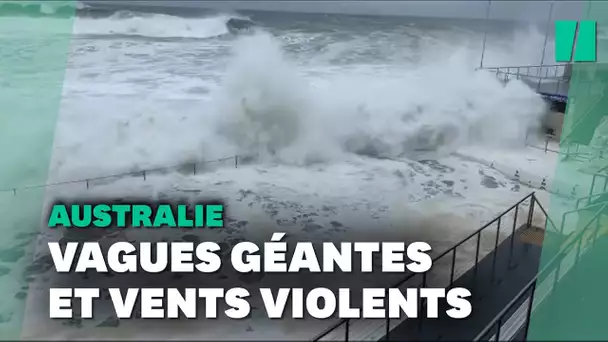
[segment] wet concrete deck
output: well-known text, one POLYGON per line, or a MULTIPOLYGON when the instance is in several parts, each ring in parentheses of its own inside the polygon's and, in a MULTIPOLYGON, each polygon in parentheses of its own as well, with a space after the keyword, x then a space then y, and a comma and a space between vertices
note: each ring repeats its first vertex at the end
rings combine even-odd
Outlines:
POLYGON ((471 303, 473 310, 471 315, 464 319, 456 320, 449 317, 444 313, 450 308, 445 301, 441 302, 439 310, 440 316, 436 319, 407 319, 391 331, 388 336, 384 336, 383 340, 400 341, 426 340, 430 341, 451 340, 471 341, 483 330, 524 287, 537 273, 540 261, 544 231, 522 226, 515 233, 512 238, 505 239, 495 251, 489 254, 478 263, 477 270, 473 268, 456 280, 453 287, 467 287, 472 293, 471 303))

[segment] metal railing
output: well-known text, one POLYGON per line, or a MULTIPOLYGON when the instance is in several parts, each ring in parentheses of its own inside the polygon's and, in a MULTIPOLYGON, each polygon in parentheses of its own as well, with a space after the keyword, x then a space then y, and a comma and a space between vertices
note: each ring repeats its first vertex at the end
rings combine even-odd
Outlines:
POLYGON ((568 73, 568 64, 554 64, 552 65, 542 65, 520 66, 509 66, 489 67, 477 68, 480 70, 494 71, 498 74, 512 75, 520 77, 525 77, 549 79, 568 79, 571 77, 568 73))
POLYGON ((578 161, 589 161, 595 158, 601 159, 605 159, 603 151, 605 149, 590 147, 592 146, 583 146, 588 150, 584 151, 580 150, 581 145, 577 143, 569 143, 562 138, 559 144, 565 148, 554 149, 549 147, 550 141, 557 141, 556 136, 552 134, 544 134, 542 139, 543 143, 542 147, 536 145, 530 141, 529 137, 526 137, 525 142, 526 146, 543 151, 546 153, 550 152, 555 153, 563 157, 562 161, 571 158, 578 161), (600 152, 595 155, 594 152, 600 152))
POLYGON ((564 230, 566 222, 567 217, 572 214, 577 213, 584 211, 587 211, 593 208, 603 207, 604 206, 608 204, 604 202, 605 203, 598 203, 591 205, 586 206, 581 208, 577 208, 573 210, 567 211, 562 214, 562 219, 560 227, 560 232, 563 236, 564 234, 564 230))
POLYGON ((545 134, 543 135, 544 139, 544 147, 540 147, 532 144, 529 141, 528 136, 526 136, 525 143, 526 146, 541 150, 543 150, 545 153, 550 152, 556 153, 560 153, 560 151, 549 148, 549 143, 556 138, 555 135, 551 134, 545 134))
POLYGON ((543 134, 543 146, 538 146, 532 142, 530 142, 529 136, 526 136, 525 141, 525 146, 528 147, 543 151, 545 154, 549 152, 555 153, 562 156, 566 158, 574 157, 579 160, 590 160, 589 153, 585 152, 578 152, 580 151, 571 152, 568 148, 565 153, 558 149, 553 149, 549 147, 550 142, 556 140, 556 136, 552 134, 543 134))
POLYGON ((555 96, 556 95, 560 96, 560 101, 565 101, 565 95, 561 94, 563 89, 566 95, 571 76, 568 64, 556 64, 554 65, 542 65, 520 66, 511 66, 489 67, 478 68, 478 70, 484 70, 495 73, 496 77, 502 81, 506 82, 512 79, 527 81, 526 83, 533 83, 537 91, 545 95, 555 96), (545 89, 541 92, 541 86, 544 81, 555 82, 555 89, 545 89))
POLYGON ((147 177, 155 173, 165 173, 171 171, 185 171, 194 175, 195 175, 203 170, 209 164, 233 161, 234 168, 238 168, 239 164, 247 160, 249 158, 236 155, 234 156, 211 160, 207 160, 177 164, 173 165, 119 173, 100 176, 94 176, 72 180, 53 182, 42 184, 0 189, 0 193, 6 193, 10 192, 14 195, 21 191, 64 185, 82 183, 88 189, 97 181, 109 180, 113 178, 119 179, 127 177, 142 177, 142 180, 147 180, 147 177))
POLYGON ((592 200, 590 199, 603 194, 607 192, 608 186, 608 166, 606 166, 601 168, 593 174, 592 181, 589 192, 588 201, 588 203, 592 200), (598 194, 594 194, 595 187, 597 180, 598 182, 598 177, 599 178, 603 179, 603 185, 602 192, 598 194))
MULTIPOLYGON (((455 275, 456 253, 458 248, 473 239, 476 239, 475 261, 472 267, 474 274, 474 279, 477 280, 477 268, 480 261, 480 246, 482 232, 491 227, 496 227, 496 237, 493 250, 497 250, 499 243, 500 231, 503 220, 509 213, 514 213, 513 222, 510 234, 510 245, 508 266, 512 264, 515 234, 520 213, 520 205, 527 205, 523 203, 529 201, 528 217, 526 219, 526 226, 531 228, 535 207, 540 208, 543 213, 547 218, 547 222, 556 230, 554 223, 547 217, 545 209, 540 205, 533 191, 490 221, 466 237, 444 252, 433 258, 433 264, 435 264, 446 256, 451 257, 451 264, 449 282, 447 289, 451 288, 458 278, 455 275)), ((313 338, 313 341, 334 340, 338 339, 349 342, 351 333, 357 322, 362 322, 362 319, 342 319, 313 338), (344 328, 343 340, 337 333, 340 328, 344 328)), ((387 288, 398 288, 412 280, 415 277, 422 277, 421 287, 427 287, 427 273, 411 273, 392 286, 387 288)), ((390 340, 390 332, 392 328, 398 325, 407 318, 399 320, 396 324, 392 324, 388 314, 381 327, 376 327, 375 330, 382 329, 386 341, 390 340)), ((493 260, 492 279, 495 275, 495 271, 497 254, 494 253, 493 260)), ((423 319, 418 320, 419 325, 419 329, 422 329, 423 319)), ((424 300, 420 302, 421 309, 425 304, 424 300)), ((355 340, 361 340, 361 338, 355 338, 355 340)))
MULTIPOLYGON (((590 205, 592 200, 594 199, 605 195, 608 196, 608 191, 606 191, 606 185, 608 185, 608 182, 603 183, 605 184, 603 192, 583 197, 577 199, 575 208, 577 209, 582 208, 580 204, 586 201, 586 206, 590 205)), ((604 178, 607 180, 608 180, 608 179, 604 178)))
POLYGON ((570 270, 577 265, 580 258, 588 248, 592 248, 599 236, 600 226, 600 218, 608 207, 608 204, 604 204, 598 213, 581 229, 576 231, 572 236, 560 250, 546 265, 519 293, 476 337, 475 341, 492 341, 510 340, 518 334, 522 333, 524 341, 526 339, 529 327, 531 314, 546 297, 554 292, 560 279, 570 270), (524 304, 527 308, 525 314, 525 319, 512 336, 501 336, 501 330, 507 322, 513 319, 517 312, 522 311, 513 309, 524 307, 524 304), (578 240, 574 262, 564 272, 560 272, 565 257, 569 255, 574 244, 578 240), (585 232, 595 223, 591 245, 583 246, 585 232), (548 283, 547 281, 553 282, 547 293, 543 293, 543 297, 536 296, 536 301, 534 295, 537 294, 537 289, 548 283), (551 271, 555 272, 553 276, 551 271), (551 275, 552 279, 548 280, 551 275))
MULTIPOLYGON (((577 198, 575 204, 575 209, 571 211, 574 212, 585 209, 587 207, 591 206, 591 202, 598 199, 602 196, 608 196, 608 166, 606 166, 599 169, 599 170, 592 174, 592 179, 591 184, 589 190, 589 194, 586 196, 577 198), (596 184, 598 183, 598 179, 603 180, 602 190, 598 193, 595 193, 596 184), (584 203, 584 206, 580 205, 584 203)), ((600 202, 603 204, 608 201, 608 200, 600 202)))

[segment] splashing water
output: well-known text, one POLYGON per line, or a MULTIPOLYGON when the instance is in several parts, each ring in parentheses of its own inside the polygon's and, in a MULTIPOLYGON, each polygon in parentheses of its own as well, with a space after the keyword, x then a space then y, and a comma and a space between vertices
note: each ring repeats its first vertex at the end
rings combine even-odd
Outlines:
POLYGON ((454 150, 460 146, 471 144, 502 146, 522 143, 528 130, 536 128, 545 110, 543 100, 524 84, 516 81, 503 84, 487 72, 476 72, 470 66, 470 50, 453 51, 444 64, 423 63, 415 68, 405 67, 380 70, 372 74, 352 74, 347 72, 311 81, 286 57, 279 40, 266 33, 257 34, 240 38, 234 46, 234 55, 221 88, 213 95, 218 124, 218 132, 232 144, 239 153, 259 155, 287 162, 306 164, 311 161, 326 161, 352 153, 374 157, 399 157, 418 150, 454 150))
MULTIPOLYGON (((59 124, 51 177, 64 180, 243 154, 258 155, 260 160, 298 165, 344 160, 361 156, 382 157, 408 156, 419 151, 449 152, 466 145, 502 146, 522 143, 527 130, 537 127, 546 110, 543 100, 521 82, 512 81, 504 85, 490 73, 474 71, 479 63, 480 38, 478 34, 456 31, 425 31, 416 25, 356 34, 345 28, 335 32, 269 29, 272 33, 264 32, 229 38, 212 38, 194 41, 116 38, 103 39, 110 26, 90 25, 93 20, 131 22, 133 18, 114 17, 102 19, 80 18, 75 23, 75 31, 101 34, 101 38, 75 40, 64 89, 64 102, 59 124), (85 113, 89 124, 81 124, 85 113)), ((534 29, 488 41, 487 64, 536 64, 540 52, 532 49, 544 40, 534 29)), ((178 26, 155 25, 155 16, 137 16, 140 33, 165 28, 164 36, 181 36, 181 25, 190 20, 166 15, 159 20, 173 20, 178 26)), ((202 29, 184 33, 185 37, 209 35, 208 31, 202 29)), ((221 15, 217 21, 223 22, 228 16, 221 15)))

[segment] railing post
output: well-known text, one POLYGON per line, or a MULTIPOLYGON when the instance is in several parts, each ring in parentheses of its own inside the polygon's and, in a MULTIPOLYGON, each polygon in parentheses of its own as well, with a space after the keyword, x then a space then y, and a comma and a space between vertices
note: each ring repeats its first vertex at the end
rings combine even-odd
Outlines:
POLYGON ((535 194, 530 198, 530 203, 528 216, 527 223, 527 229, 532 227, 533 216, 534 214, 535 194))
MULTIPOLYGON (((390 340, 389 334, 390 336, 390 318, 387 312, 386 319, 386 323, 385 340, 388 341, 390 340)), ((387 305, 387 309, 388 311, 388 307, 387 305)))
MULTIPOLYGON (((525 229, 531 229, 534 216, 535 203, 536 199, 535 194, 532 194, 532 195, 530 199, 530 204, 526 227, 525 229)), ((523 248, 526 253, 529 249, 529 244, 524 244, 523 248)))
POLYGON ((555 290, 560 279, 559 278, 560 275, 559 274, 561 270, 561 264, 563 260, 560 260, 558 263, 557 267, 555 271, 556 272, 555 275, 553 285, 552 292, 555 290))
POLYGON ((474 275, 474 283, 476 286, 477 282, 477 274, 479 259, 480 240, 481 238, 481 231, 478 231, 477 234, 476 252, 475 256, 474 275))
POLYGON ((600 220, 601 214, 596 221, 596 227, 594 236, 593 241, 593 245, 594 247, 597 240, 598 239, 600 234, 599 235, 600 229, 600 220))
POLYGON ((584 240, 585 231, 583 231, 580 237, 578 242, 575 256, 575 260, 573 265, 573 269, 577 264, 579 259, 582 246, 583 238, 584 240))
POLYGON ((567 213, 564 213, 562 216, 562 220, 560 228, 560 235, 562 235, 564 234, 564 230, 566 221, 567 213))
POLYGON ((501 340, 498 338, 500 338, 501 326, 502 317, 500 317, 497 322, 496 340, 497 342, 501 340))
POLYGON ((491 280, 494 282, 497 257, 497 251, 499 239, 500 234, 501 220, 502 217, 499 217, 497 222, 497 226, 495 244, 493 255, 493 259, 492 272, 491 280))
POLYGON ((589 194, 588 203, 586 204, 590 204, 591 200, 591 196, 593 196, 593 193, 597 176, 595 173, 592 178, 592 181, 589 194))
POLYGON ((533 302, 536 285, 537 280, 536 282, 535 280, 532 285, 530 290, 529 303, 527 312, 526 317, 524 335, 524 340, 528 340, 527 339, 530 323, 531 315, 533 308, 533 302))
MULTIPOLYGON (((420 332, 422 331, 423 321, 423 317, 420 317, 424 315, 418 315, 419 322, 418 327, 418 331, 420 332)), ((427 273, 423 273, 423 279, 422 288, 426 288, 427 278, 427 273)), ((422 312, 424 300, 422 299, 420 300, 419 309, 419 313, 421 313, 422 312)))
POLYGON ((514 217, 512 231, 510 238, 510 247, 508 263, 508 267, 511 268, 512 266, 511 262, 512 260, 514 244, 516 226, 517 224, 519 204, 515 207, 515 212, 514 217))
MULTIPOLYGON (((386 327, 385 336, 385 340, 388 341, 390 340, 390 322, 389 309, 388 304, 385 309, 386 321, 386 327)), ((389 298, 388 296, 389 290, 385 288, 385 298, 389 298)))
POLYGON ((349 324, 350 320, 348 319, 347 318, 345 325, 345 341, 348 342, 349 340, 349 324))
POLYGON ((452 260, 451 271, 449 287, 451 288, 452 285, 454 281, 455 264, 456 256, 456 252, 457 248, 454 248, 453 251, 452 260))

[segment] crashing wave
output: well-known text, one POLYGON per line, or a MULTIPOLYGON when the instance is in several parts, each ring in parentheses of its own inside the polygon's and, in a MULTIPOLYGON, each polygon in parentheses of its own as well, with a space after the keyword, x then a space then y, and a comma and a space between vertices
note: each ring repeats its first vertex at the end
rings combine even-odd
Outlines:
POLYGON ((152 38, 173 38, 204 39, 239 33, 252 30, 255 26, 253 22, 245 18, 241 18, 229 15, 220 15, 196 18, 186 18, 163 14, 143 13, 121 10, 108 17, 102 18, 81 18, 75 22, 75 34, 94 36, 106 36, 111 35, 132 36, 152 38))
POLYGON ((226 25, 229 31, 233 34, 238 34, 244 32, 249 32, 254 29, 257 25, 257 24, 250 20, 242 18, 230 18, 226 23, 226 25))
POLYGON ((544 101, 523 83, 514 81, 504 85, 489 73, 476 72, 457 56, 443 65, 401 71, 399 75, 392 74, 388 77, 355 77, 345 74, 335 79, 328 79, 325 85, 312 85, 284 55, 280 41, 269 34, 260 32, 240 38, 235 45, 234 58, 222 86, 214 96, 218 119, 218 131, 240 154, 269 156, 282 162, 305 164, 311 160, 320 161, 335 158, 337 154, 352 154, 383 158, 399 157, 428 152, 448 153, 464 145, 474 144, 511 146, 522 143, 531 127, 538 126, 546 109, 544 101))
POLYGON ((103 18, 82 18, 76 21, 74 30, 76 34, 93 36, 98 35, 104 36, 111 35, 132 36, 154 38, 176 38, 203 39, 221 36, 230 33, 226 23, 232 18, 230 16, 222 15, 199 18, 184 18, 162 14, 144 14, 128 11, 118 11, 109 17, 103 18))

